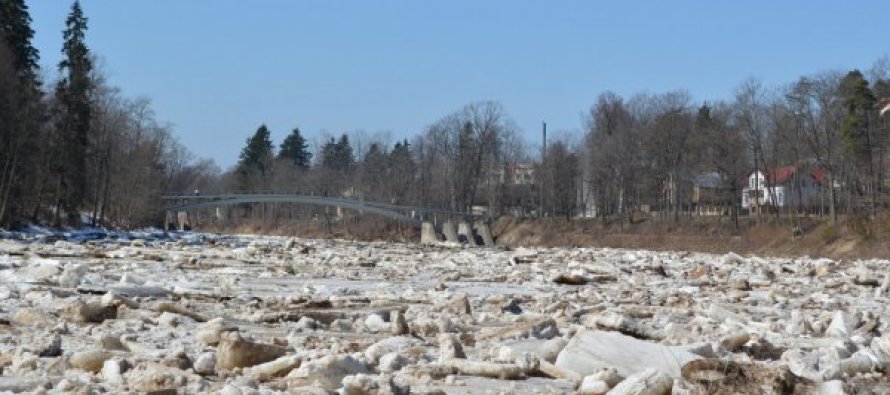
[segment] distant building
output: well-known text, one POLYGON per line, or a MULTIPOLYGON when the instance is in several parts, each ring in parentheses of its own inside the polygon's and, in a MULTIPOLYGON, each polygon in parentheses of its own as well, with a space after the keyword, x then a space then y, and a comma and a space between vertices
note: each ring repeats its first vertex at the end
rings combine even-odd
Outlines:
POLYGON ((504 166, 504 168, 499 170, 498 173, 499 180, 502 184, 511 185, 535 185, 535 165, 531 163, 520 163, 518 164, 512 164, 504 166))
POLYGON ((760 170, 755 171, 749 174, 742 192, 742 207, 748 209, 767 206, 772 207, 784 207, 800 205, 806 206, 814 204, 814 200, 818 198, 822 187, 826 181, 825 172, 819 169, 804 170, 799 166, 787 166, 765 172, 760 170))
POLYGON ((722 194, 720 173, 715 172, 711 172, 696 175, 692 177, 692 201, 696 215, 722 215, 727 211, 726 202, 722 194))
POLYGON ((690 212, 696 215, 723 215, 726 211, 726 203, 721 186, 721 178, 718 172, 708 172, 695 174, 685 173, 678 180, 670 176, 663 185, 662 191, 665 205, 664 209, 669 209, 678 204, 681 211, 690 212), (677 192, 679 192, 680 201, 677 201, 677 192))

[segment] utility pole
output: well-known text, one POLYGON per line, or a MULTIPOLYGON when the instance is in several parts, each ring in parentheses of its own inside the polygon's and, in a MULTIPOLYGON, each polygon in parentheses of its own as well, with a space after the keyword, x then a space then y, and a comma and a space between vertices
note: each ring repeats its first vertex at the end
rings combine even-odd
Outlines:
POLYGON ((539 204, 538 217, 543 219, 544 197, 544 184, 546 177, 544 176, 546 163, 546 158, 547 140, 546 136, 547 132, 547 126, 545 121, 542 121, 542 142, 543 140, 541 159, 540 174, 538 174, 536 178, 539 180, 539 204))

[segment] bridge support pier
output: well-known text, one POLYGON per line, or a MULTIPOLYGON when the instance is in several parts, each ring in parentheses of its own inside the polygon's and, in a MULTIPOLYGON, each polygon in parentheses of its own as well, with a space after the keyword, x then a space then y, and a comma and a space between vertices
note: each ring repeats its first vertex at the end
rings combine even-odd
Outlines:
POLYGON ((169 210, 165 212, 164 230, 166 231, 170 231, 175 221, 174 214, 174 212, 169 210))
POLYGON ((482 240, 483 246, 493 246, 495 245, 491 234, 489 226, 486 222, 482 221, 478 221, 476 224, 476 231, 482 240))
POLYGON ((455 243, 459 243, 460 241, 453 222, 449 220, 442 223, 442 232, 447 242, 455 243))
POLYGON ((177 215, 177 219, 179 230, 182 231, 190 230, 191 226, 189 222, 188 213, 184 211, 180 211, 176 213, 177 215))
POLYGON ((458 226, 458 238, 460 242, 465 242, 471 246, 477 246, 476 240, 474 235, 473 230, 469 223, 465 221, 461 221, 458 226))
POLYGON ((439 241, 433 224, 429 222, 423 222, 421 225, 421 244, 426 245, 434 244, 439 241))

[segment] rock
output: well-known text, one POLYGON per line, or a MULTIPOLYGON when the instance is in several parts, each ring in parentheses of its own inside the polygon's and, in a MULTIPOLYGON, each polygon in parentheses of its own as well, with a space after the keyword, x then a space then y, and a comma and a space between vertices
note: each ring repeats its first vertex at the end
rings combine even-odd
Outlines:
POLYGON ((101 297, 100 303, 104 306, 117 307, 122 306, 126 306, 131 309, 139 309, 139 304, 133 300, 122 295, 120 295, 114 292, 108 292, 101 297))
POLYGON ((199 322, 205 322, 209 320, 202 314, 197 313, 183 307, 179 305, 171 303, 158 303, 155 308, 157 312, 166 313, 173 313, 184 316, 188 317, 193 320, 199 322))
POLYGON ((64 288, 75 288, 80 285, 84 276, 88 271, 86 266, 77 264, 69 264, 71 265, 66 265, 58 280, 60 286, 64 288))
POLYGON ((118 307, 110 306, 105 306, 99 303, 77 303, 67 306, 63 312, 63 317, 69 321, 81 323, 100 323, 106 320, 117 318, 118 307))
POLYGON ((400 336, 396 337, 392 337, 380 340, 367 348, 364 353, 365 358, 372 364, 376 364, 383 355, 394 352, 403 352, 406 350, 421 344, 420 340, 412 337, 404 336, 400 336))
POLYGON ((153 363, 145 363, 128 370, 124 377, 129 387, 133 390, 141 392, 157 394, 161 393, 166 394, 174 394, 181 390, 186 393, 197 391, 186 389, 189 384, 200 380, 200 376, 194 375, 181 370, 153 363))
POLYGON ((297 321, 296 327, 304 331, 309 330, 315 330, 321 327, 320 323, 316 320, 308 316, 303 316, 297 321))
POLYGON ((256 378, 260 380, 265 380, 274 377, 281 377, 287 374, 294 369, 299 367, 302 361, 300 357, 292 355, 279 358, 272 361, 260 364, 244 369, 244 375, 256 378))
POLYGON ((440 312, 445 312, 457 315, 467 314, 471 314, 472 312, 471 306, 466 295, 460 295, 454 297, 451 299, 437 305, 436 305, 434 310, 440 312))
POLYGON ((708 265, 698 265, 687 274, 690 279, 699 279, 705 277, 709 275, 711 271, 711 267, 708 265))
POLYGON ((84 370, 95 373, 101 372, 105 361, 115 356, 114 353, 102 350, 88 350, 86 351, 75 352, 69 359, 69 363, 71 367, 84 370))
POLYGON ((364 326, 373 333, 384 332, 391 332, 392 330, 390 323, 388 323, 378 314, 370 314, 364 321, 364 326))
POLYGON ((184 351, 179 351, 162 359, 160 362, 161 365, 182 370, 187 370, 192 368, 192 361, 184 351))
POLYGON ((734 289, 743 291, 747 291, 751 289, 751 287, 748 280, 744 278, 734 278, 729 280, 729 286, 734 289))
POLYGON ((720 339, 720 345, 728 351, 733 352, 737 352, 747 343, 751 340, 751 336, 747 333, 738 334, 728 335, 720 339))
POLYGON ((243 393, 238 387, 231 385, 226 385, 220 390, 218 395, 243 395, 243 393))
POLYGON ((262 363, 271 361, 283 356, 286 351, 283 347, 252 342, 244 339, 237 332, 223 333, 217 348, 217 362, 216 369, 221 370, 253 366, 262 363))
POLYGON ((286 250, 290 250, 294 249, 297 245, 297 240, 293 238, 289 239, 284 243, 283 248, 286 250))
POLYGON ((585 324, 591 327, 615 331, 641 339, 647 339, 662 340, 665 336, 663 331, 657 331, 628 318, 621 314, 612 312, 608 312, 603 314, 595 316, 590 319, 585 321, 585 324))
POLYGON ((526 336, 541 339, 550 339, 559 335, 559 330, 558 325, 554 319, 545 319, 544 320, 538 321, 529 326, 528 331, 523 335, 526 336))
POLYGON ((809 322, 805 318, 800 310, 793 310, 787 323, 785 331, 787 334, 794 335, 801 335, 811 333, 813 329, 809 322))
POLYGON ((812 393, 813 389, 807 385, 807 381, 793 374, 783 364, 766 364, 747 362, 740 358, 738 362, 728 359, 713 358, 715 359, 699 359, 686 364, 682 369, 682 380, 678 379, 675 383, 681 384, 674 389, 689 394, 710 393, 751 393, 750 389, 756 389, 756 393, 812 393))
POLYGON ((396 352, 392 352, 382 356, 379 361, 378 368, 379 371, 385 373, 392 373, 397 371, 410 362, 407 358, 396 352))
POLYGON ((189 324, 195 322, 190 318, 179 314, 164 312, 159 316, 157 320, 159 324, 165 326, 173 328, 181 325, 182 324, 189 324))
POLYGON ((35 348, 36 354, 40 357, 57 357, 62 355, 62 337, 57 333, 55 333, 39 340, 43 342, 35 348))
POLYGON ((856 324, 852 316, 842 311, 836 311, 829 326, 825 332, 826 336, 829 336, 841 339, 848 339, 852 334, 856 324))
POLYGON ((198 356, 194 363, 193 368, 196 373, 203 375, 212 375, 216 373, 215 368, 217 361, 215 352, 204 352, 198 356))
POLYGON ((399 310, 393 310, 390 314, 390 320, 392 327, 391 327, 393 335, 399 336, 408 334, 410 331, 409 327, 403 313, 399 310))
POLYGON ((501 307, 501 311, 506 313, 515 314, 517 315, 522 313, 522 308, 520 304, 514 299, 510 299, 505 305, 501 307))
POLYGON ((39 264, 28 266, 19 270, 18 273, 20 278, 26 282, 41 283, 47 283, 54 277, 58 275, 61 271, 57 261, 55 261, 51 264, 39 264))
POLYGON ((114 358, 103 361, 101 372, 102 377, 105 382, 116 384, 120 383, 123 379, 123 375, 129 367, 127 361, 120 358, 114 358))
POLYGON ((681 367, 687 363, 700 357, 676 347, 670 347, 659 344, 641 340, 615 332, 583 330, 577 333, 560 353, 554 365, 562 369, 573 371, 581 375, 589 375, 605 368, 615 368, 619 374, 626 377, 642 371, 647 368, 654 368, 666 373, 671 377, 680 377, 681 367))
POLYGON ((344 377, 342 381, 342 386, 338 392, 343 395, 354 395, 377 394, 398 394, 398 392, 392 391, 392 388, 386 389, 381 387, 381 384, 376 376, 364 374, 357 374, 344 377))
POLYGON ((52 387, 51 382, 46 378, 29 378, 14 376, 0 376, 0 392, 9 393, 40 393, 52 387))
POLYGON ((874 292, 875 297, 878 297, 890 290, 890 273, 885 273, 885 274, 881 283, 879 287, 875 289, 875 294, 874 292))
POLYGON ((55 320, 52 316, 47 313, 35 308, 19 308, 12 316, 10 320, 13 325, 22 326, 50 326, 55 320))
POLYGON ((109 335, 105 335, 100 338, 100 344, 102 345, 102 349, 109 351, 130 351, 121 341, 119 337, 109 335))
POLYGON ((649 368, 632 375, 628 377, 613 388, 609 393, 611 395, 666 395, 671 394, 671 390, 673 386, 673 379, 662 371, 654 368, 649 368))
POLYGON ((721 261, 722 265, 727 266, 744 265, 747 263, 744 258, 732 252, 729 252, 723 256, 721 261))
POLYGON ((221 318, 215 318, 205 323, 202 328, 196 333, 196 338, 200 344, 207 346, 214 346, 218 344, 223 333, 230 332, 234 332, 238 330, 236 326, 228 324, 221 318))
POLYGON ((524 376, 523 370, 520 366, 513 364, 503 364, 487 362, 473 361, 455 358, 442 361, 440 360, 439 364, 460 374, 474 376, 494 378, 503 380, 508 379, 518 379, 524 376))
POLYGON ((584 273, 578 272, 571 273, 562 273, 557 275, 553 277, 551 281, 557 284, 570 285, 583 285, 588 283, 589 279, 584 273))
POLYGON ((370 373, 367 367, 361 362, 355 358, 349 355, 330 355, 314 360, 305 363, 297 369, 291 372, 287 377, 301 378, 305 379, 309 382, 316 382, 326 389, 334 389, 340 387, 342 379, 347 376, 363 373, 370 373))
POLYGON ((859 273, 854 277, 853 282, 854 284, 863 286, 874 287, 878 287, 881 285, 881 281, 874 277, 872 277, 867 274, 859 273))
POLYGON ((587 376, 585 376, 585 379, 590 378, 591 380, 595 380, 605 382, 610 388, 615 386, 619 383, 625 379, 618 373, 616 369, 612 368, 607 368, 587 376))
POLYGON ((554 337, 544 342, 541 346, 536 352, 539 357, 549 362, 554 363, 559 354, 564 348, 568 344, 568 340, 564 338, 558 337, 554 337))
POLYGON ((526 339, 502 343, 515 352, 520 353, 524 352, 532 354, 543 360, 554 363, 559 353, 569 341, 558 336, 548 340, 533 339, 526 339))
POLYGON ((607 383, 601 380, 595 379, 590 376, 585 376, 580 385, 577 391, 577 394, 582 395, 604 395, 612 388, 607 383))
POLYGON ((819 395, 846 395, 847 393, 844 389, 844 385, 843 381, 839 380, 830 380, 832 381, 827 381, 820 384, 817 389, 819 395))
POLYGON ((466 355, 459 340, 456 335, 450 334, 439 334, 439 340, 440 352, 439 361, 441 362, 456 358, 466 358, 466 355))

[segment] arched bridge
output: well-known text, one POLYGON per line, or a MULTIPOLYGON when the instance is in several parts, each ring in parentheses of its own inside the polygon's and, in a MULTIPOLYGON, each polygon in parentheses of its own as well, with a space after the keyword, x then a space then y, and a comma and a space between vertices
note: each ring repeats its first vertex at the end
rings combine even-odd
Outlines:
POLYGON ((173 215, 177 215, 179 222, 183 222, 179 213, 185 213, 198 210, 209 209, 242 204, 267 203, 289 203, 344 208, 381 216, 417 225, 436 216, 440 216, 444 218, 453 217, 478 217, 478 214, 470 214, 447 210, 374 202, 356 199, 289 193, 262 193, 253 192, 234 194, 204 195, 173 193, 165 194, 162 198, 169 203, 166 208, 169 224, 173 215))

